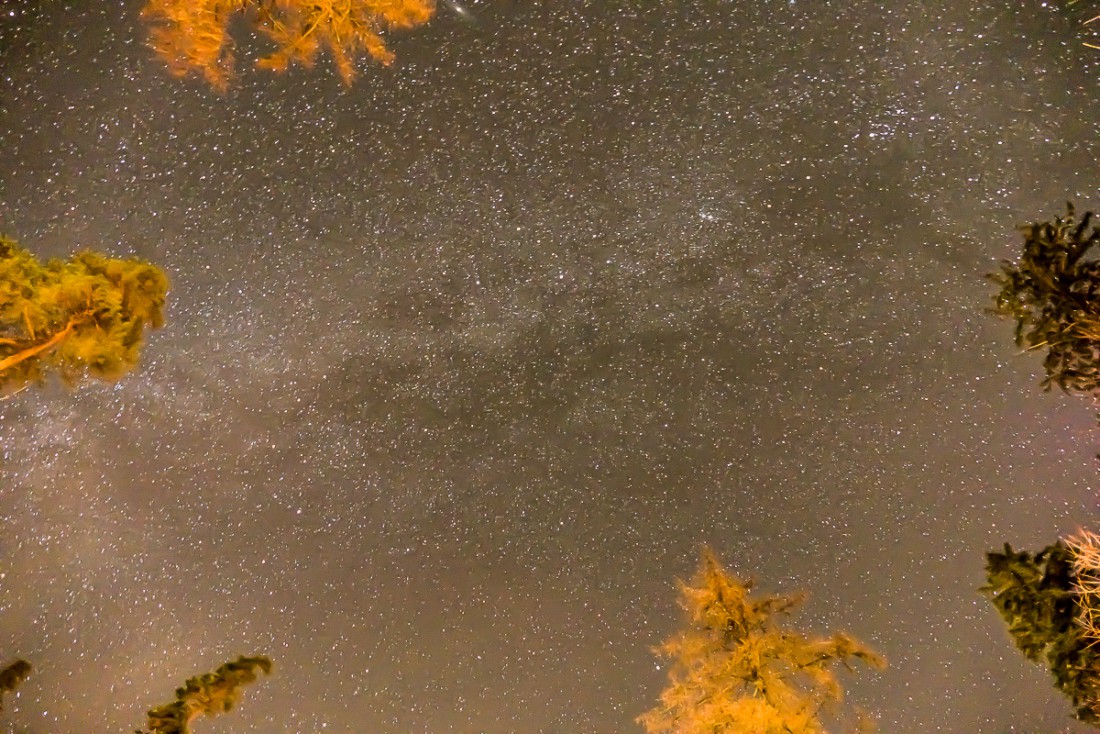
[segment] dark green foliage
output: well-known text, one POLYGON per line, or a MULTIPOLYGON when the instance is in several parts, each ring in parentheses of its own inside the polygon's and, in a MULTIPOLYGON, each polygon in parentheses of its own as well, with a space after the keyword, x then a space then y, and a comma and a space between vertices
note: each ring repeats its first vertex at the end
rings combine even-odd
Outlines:
POLYGON ((1077 620, 1078 611, 1072 551, 1059 541, 1033 556, 1026 552, 1016 552, 1007 543, 1003 552, 987 553, 987 585, 982 588, 1002 616, 1015 643, 1028 659, 1047 664, 1054 678, 1056 687, 1071 699, 1078 720, 1100 725, 1100 650, 1092 646, 1077 620))
POLYGON ((1065 391, 1092 392, 1100 388, 1100 261, 1085 258, 1092 247, 1100 242, 1100 227, 1090 225, 1093 214, 1088 212, 1078 223, 1072 204, 1067 204, 1067 217, 1021 227, 1025 239, 1023 255, 1018 262, 1004 262, 1000 272, 989 276, 1001 286, 996 299, 995 312, 1016 320, 1016 344, 1027 349, 1046 348, 1044 389, 1057 385, 1065 391))
POLYGON ((176 690, 176 700, 150 710, 147 714, 146 730, 137 730, 136 734, 189 734, 192 720, 203 715, 213 715, 231 710, 238 700, 243 686, 257 680, 257 670, 269 675, 273 666, 269 658, 261 657, 241 657, 236 660, 222 665, 215 672, 194 677, 186 681, 184 686, 176 690))
POLYGON ((3 704, 2 697, 4 693, 14 691, 32 671, 32 666, 25 660, 19 659, 0 670, 0 711, 4 710, 2 704, 3 704))

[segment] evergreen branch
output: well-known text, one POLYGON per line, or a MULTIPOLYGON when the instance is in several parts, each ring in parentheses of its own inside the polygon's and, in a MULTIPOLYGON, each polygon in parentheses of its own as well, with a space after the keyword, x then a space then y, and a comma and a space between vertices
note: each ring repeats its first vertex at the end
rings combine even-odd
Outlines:
POLYGON ((83 314, 79 317, 75 316, 71 318, 63 329, 44 342, 28 348, 0 360, 0 377, 6 371, 26 360, 32 358, 57 346, 72 333, 77 325, 88 318, 89 314, 83 314))

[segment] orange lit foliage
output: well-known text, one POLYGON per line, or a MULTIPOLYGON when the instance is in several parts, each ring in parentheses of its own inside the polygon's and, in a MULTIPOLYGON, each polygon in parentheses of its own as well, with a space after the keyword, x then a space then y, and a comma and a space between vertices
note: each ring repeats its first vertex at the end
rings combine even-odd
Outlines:
POLYGON ((72 385, 87 377, 115 382, 137 365, 146 327, 155 328, 162 326, 168 279, 162 270, 142 260, 109 258, 96 252, 82 252, 65 261, 54 259, 44 263, 10 239, 0 236, 0 391, 18 391, 30 384, 42 382, 48 372, 55 372, 72 385))
POLYGON ((434 0, 149 0, 141 14, 152 23, 151 46, 168 62, 171 73, 181 77, 193 73, 201 74, 216 89, 224 92, 233 73, 232 43, 228 28, 236 14, 250 14, 256 26, 276 44, 276 50, 257 63, 263 68, 284 71, 294 61, 311 68, 322 46, 330 53, 344 82, 350 84, 355 75, 354 60, 362 51, 386 66, 395 59, 380 35, 387 29, 410 29, 426 23, 435 13, 434 0))
POLYGON ((687 628, 656 649, 657 654, 672 661, 668 686, 662 694, 659 705, 637 719, 649 734, 824 734, 825 730, 820 718, 824 705, 841 699, 842 689, 831 668, 855 658, 878 668, 885 662, 861 642, 840 633, 826 638, 812 638, 779 628, 775 618, 799 604, 798 598, 773 596, 749 597, 750 586, 727 574, 710 550, 704 549, 700 568, 691 586, 680 583, 681 603, 689 618, 687 628))
POLYGON ((272 660, 263 656, 250 657, 240 656, 235 660, 222 665, 214 672, 188 679, 183 687, 176 689, 174 701, 157 707, 148 711, 146 730, 137 730, 134 734, 190 734, 191 723, 201 716, 212 716, 230 711, 238 701, 243 687, 257 680, 259 670, 270 676, 272 668, 272 660))

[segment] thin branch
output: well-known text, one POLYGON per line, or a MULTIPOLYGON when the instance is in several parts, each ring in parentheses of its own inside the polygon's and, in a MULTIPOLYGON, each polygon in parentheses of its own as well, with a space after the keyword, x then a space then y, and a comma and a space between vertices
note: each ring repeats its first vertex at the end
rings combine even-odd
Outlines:
POLYGON ((0 398, 0 402, 5 402, 10 400, 23 391, 27 389, 30 385, 30 383, 24 385, 20 388, 11 393, 0 398))

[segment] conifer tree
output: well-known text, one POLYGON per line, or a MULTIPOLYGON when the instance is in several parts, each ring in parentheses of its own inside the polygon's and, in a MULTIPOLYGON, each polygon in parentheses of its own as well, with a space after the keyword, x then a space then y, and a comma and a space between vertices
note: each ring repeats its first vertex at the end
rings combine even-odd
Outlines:
POLYGON ((25 660, 19 659, 0 670, 0 711, 3 711, 3 694, 9 692, 13 692, 32 671, 32 666, 25 660))
POLYGON ((9 238, 0 237, 0 390, 11 391, 42 380, 52 370, 71 385, 88 376, 108 381, 117 380, 137 364, 146 325, 155 329, 163 324, 163 309, 169 281, 159 268, 137 259, 113 259, 94 252, 81 252, 67 261, 54 259, 43 264, 9 238))
POLYGON ((671 662, 668 686, 661 695, 660 704, 637 719, 650 734, 820 734, 825 731, 821 718, 825 705, 841 700, 843 690, 831 668, 855 658, 875 667, 885 666, 883 659, 859 641, 841 633, 825 638, 812 638, 781 628, 776 619, 801 603, 798 597, 750 596, 750 585, 725 572, 710 549, 704 549, 699 569, 691 585, 680 583, 680 602, 688 617, 686 628, 654 651, 671 662))
POLYGON ((274 42, 276 49, 258 62, 259 67, 282 71, 295 62, 310 68, 322 47, 330 54, 344 83, 350 85, 355 75, 354 62, 361 52, 385 65, 392 63, 394 56, 383 40, 382 33, 391 29, 410 29, 426 23, 435 13, 434 0, 149 0, 141 14, 152 24, 151 46, 168 64, 172 74, 182 77, 196 72, 220 92, 226 90, 234 65, 230 27, 234 19, 243 15, 250 17, 256 28, 274 42))
POLYGON ((204 715, 210 716, 230 711, 239 700, 243 686, 256 681, 259 671, 270 675, 273 666, 269 658, 261 656, 251 657, 242 656, 235 660, 222 665, 214 672, 191 678, 180 688, 176 690, 176 700, 148 711, 146 730, 137 730, 135 734, 189 734, 192 720, 204 715))
POLYGON ((1092 724, 1100 724, 1100 650, 1089 637, 1082 619, 1094 619, 1095 615, 1082 608, 1073 549, 1059 541, 1034 555, 1015 551, 1006 543, 1003 552, 987 553, 987 584, 982 587, 1004 620, 1016 645, 1029 660, 1045 663, 1053 675, 1055 686, 1071 699, 1077 719, 1092 724))
POLYGON ((1066 217, 1020 227, 1024 237, 1024 249, 1019 261, 1004 261, 1000 272, 989 276, 1000 285, 994 312, 1016 320, 1015 336, 1017 345, 1028 350, 1046 349, 1044 390, 1056 385, 1066 391, 1094 393, 1100 388, 1100 262, 1089 258, 1090 250, 1100 242, 1100 226, 1091 226, 1093 214, 1088 213, 1078 222, 1072 204, 1068 204, 1066 217))

